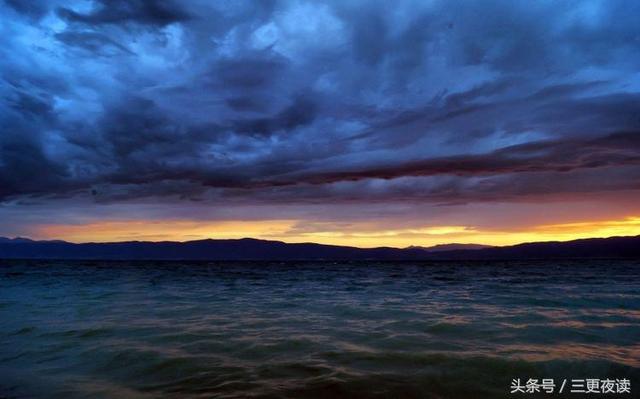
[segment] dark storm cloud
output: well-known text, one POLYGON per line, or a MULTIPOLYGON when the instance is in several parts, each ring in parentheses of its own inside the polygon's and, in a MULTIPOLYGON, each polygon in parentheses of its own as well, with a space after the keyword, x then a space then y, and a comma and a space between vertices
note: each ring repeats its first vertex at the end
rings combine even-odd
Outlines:
POLYGON ((37 0, 4 0, 7 5, 12 8, 16 11, 23 14, 33 18, 39 18, 46 14, 49 6, 45 2, 37 0))
POLYGON ((41 118, 46 119, 51 116, 53 109, 50 99, 46 98, 41 98, 40 96, 23 91, 17 90, 12 94, 14 94, 13 98, 10 97, 6 99, 7 105, 17 112, 21 113, 26 118, 41 118))
POLYGON ((99 33, 91 32, 80 32, 70 31, 56 34, 56 38, 70 47, 75 47, 86 50, 94 54, 110 55, 115 55, 114 52, 120 52, 131 53, 125 46, 111 39, 107 36, 99 33))
POLYGON ((254 55, 246 55, 239 59, 223 59, 216 63, 211 73, 219 80, 222 86, 242 90, 249 90, 258 88, 271 87, 277 83, 281 83, 283 78, 282 74, 286 73, 286 61, 280 57, 273 57, 270 53, 261 52, 254 55))
POLYGON ((264 110, 265 106, 262 101, 253 97, 249 96, 239 96, 226 99, 226 103, 232 110, 241 112, 244 111, 250 111, 259 112, 264 110))
POLYGON ((492 152, 479 155, 462 155, 399 163, 386 167, 376 167, 362 170, 344 171, 308 176, 301 180, 317 184, 348 180, 352 181, 371 178, 390 179, 407 176, 429 176, 447 174, 459 176, 469 176, 511 173, 552 171, 557 172, 566 172, 578 169, 614 166, 640 165, 640 132, 630 132, 631 133, 616 134, 591 140, 581 140, 577 139, 560 141, 527 143, 503 148, 492 152))
POLYGON ((293 103, 271 117, 263 117, 259 118, 238 120, 234 122, 233 130, 239 133, 262 134, 270 134, 276 131, 283 130, 287 131, 294 128, 308 124, 315 118, 316 108, 313 102, 310 98, 301 95, 293 100, 293 103))
POLYGON ((92 11, 85 13, 77 12, 71 9, 62 7, 58 9, 59 15, 65 19, 73 22, 77 22, 94 25, 107 24, 136 23, 163 26, 173 23, 187 20, 190 18, 189 14, 180 7, 179 3, 168 0, 99 0, 92 11))
POLYGON ((0 150, 0 156, 2 159, 2 169, 0 175, 0 197, 18 194, 46 193, 50 190, 54 190, 58 189, 57 184, 63 180, 65 176, 65 172, 61 165, 55 164, 47 158, 38 144, 28 140, 18 140, 14 137, 10 140, 3 140, 0 150), (37 174, 32 173, 35 170, 42 171, 37 174))
POLYGON ((637 23, 640 7, 636 2, 444 2, 398 2, 391 13, 388 4, 375 2, 295 2, 225 3, 162 1, 24 2, 5 0, 0 11, 7 23, 2 27, 0 101, 0 199, 14 201, 28 198, 90 196, 97 201, 121 201, 152 197, 160 201, 189 200, 276 202, 399 200, 447 203, 523 198, 528 196, 638 189, 640 118, 640 29, 637 23))

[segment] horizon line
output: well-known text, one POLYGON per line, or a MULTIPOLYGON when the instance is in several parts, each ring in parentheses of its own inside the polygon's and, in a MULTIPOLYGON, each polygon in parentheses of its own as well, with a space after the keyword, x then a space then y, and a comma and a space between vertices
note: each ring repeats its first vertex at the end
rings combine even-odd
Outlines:
POLYGON ((403 247, 386 246, 362 247, 350 245, 327 244, 310 241, 297 241, 293 242, 289 241, 251 237, 233 238, 204 238, 188 240, 161 240, 157 241, 149 240, 137 240, 133 239, 118 241, 89 241, 81 242, 58 239, 38 239, 22 236, 6 237, 8 236, 0 236, 0 239, 3 238, 10 240, 18 240, 22 239, 37 242, 58 242, 78 245, 87 244, 105 244, 128 243, 183 243, 203 241, 234 241, 249 240, 273 242, 277 242, 287 244, 309 244, 336 247, 345 247, 363 249, 367 249, 386 248, 397 249, 422 248, 427 249, 441 246, 454 245, 480 245, 489 248, 503 248, 527 244, 544 243, 559 243, 598 239, 627 238, 640 237, 640 235, 614 235, 603 237, 590 237, 562 240, 525 241, 507 245, 493 245, 475 242, 471 243, 456 242, 436 244, 429 246, 411 245, 403 247))

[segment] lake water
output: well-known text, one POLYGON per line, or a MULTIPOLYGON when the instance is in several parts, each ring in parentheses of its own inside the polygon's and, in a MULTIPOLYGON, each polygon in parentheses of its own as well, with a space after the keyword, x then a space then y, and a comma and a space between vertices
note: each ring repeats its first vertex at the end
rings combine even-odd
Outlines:
POLYGON ((325 398, 437 398, 534 397, 526 394, 510 395, 511 379, 552 378, 558 386, 563 379, 630 379, 632 393, 615 397, 636 397, 640 389, 640 262, 599 260, 547 262, 329 263, 275 263, 0 261, 0 398, 242 398, 246 397, 325 398))

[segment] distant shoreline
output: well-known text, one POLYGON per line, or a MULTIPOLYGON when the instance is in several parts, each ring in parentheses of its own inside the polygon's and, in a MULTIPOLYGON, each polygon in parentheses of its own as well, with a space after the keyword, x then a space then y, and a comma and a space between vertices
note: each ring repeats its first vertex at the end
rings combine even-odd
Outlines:
POLYGON ((256 239, 204 240, 181 242, 144 242, 140 241, 105 243, 72 243, 61 241, 36 241, 25 239, 0 239, 0 259, 95 260, 144 260, 207 261, 389 261, 422 261, 455 260, 476 261, 489 260, 518 260, 587 259, 640 259, 640 235, 631 237, 619 237, 584 239, 562 242, 543 242, 519 244, 511 246, 431 251, 427 248, 416 247, 400 248, 383 247, 375 248, 363 248, 307 243, 288 243, 256 239))

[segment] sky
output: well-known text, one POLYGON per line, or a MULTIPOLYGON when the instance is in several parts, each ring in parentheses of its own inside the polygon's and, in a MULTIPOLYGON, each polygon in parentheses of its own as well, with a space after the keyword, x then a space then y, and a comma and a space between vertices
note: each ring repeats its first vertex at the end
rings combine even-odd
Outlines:
POLYGON ((616 1, 290 1, 0 0, 0 236, 77 241, 176 240, 252 237, 277 240, 364 246, 426 246, 450 242, 504 245, 522 242, 640 234, 640 1, 616 1))

